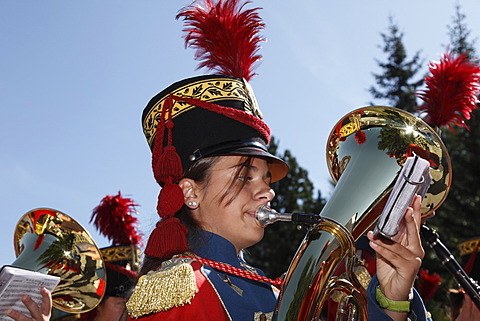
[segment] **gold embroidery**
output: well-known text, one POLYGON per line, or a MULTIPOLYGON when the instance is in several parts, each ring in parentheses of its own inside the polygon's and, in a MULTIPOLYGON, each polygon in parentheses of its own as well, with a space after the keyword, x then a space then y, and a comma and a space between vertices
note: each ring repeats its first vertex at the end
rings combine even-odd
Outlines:
POLYGON ((182 262, 176 265, 171 265, 164 269, 150 273, 141 277, 132 295, 126 304, 128 312, 131 317, 136 318, 152 313, 156 313, 162 311, 166 311, 172 308, 182 306, 190 303, 198 290, 196 284, 195 275, 192 267, 189 263, 182 262))
MULTIPOLYGON (((133 247, 129 245, 127 246, 114 246, 100 249, 103 259, 108 262, 115 261, 127 260, 131 260, 133 257, 132 248, 133 247)), ((133 250, 139 251, 139 249, 135 249, 133 250)))
POLYGON ((480 241, 480 239, 472 239, 474 240, 469 240, 461 243, 459 244, 460 254, 461 256, 469 254, 480 248, 479 244, 478 244, 480 241))
MULTIPOLYGON (((174 90, 172 94, 178 96, 195 98, 214 103, 221 100, 237 100, 244 103, 245 112, 260 117, 261 113, 255 100, 253 93, 243 80, 227 78, 208 78, 187 84, 174 90)), ((156 128, 160 117, 164 102, 168 96, 166 95, 159 100, 149 111, 143 121, 143 130, 149 144, 151 147, 155 136, 156 128)), ((172 117, 174 118, 186 111, 197 107, 184 102, 173 100, 172 117)))

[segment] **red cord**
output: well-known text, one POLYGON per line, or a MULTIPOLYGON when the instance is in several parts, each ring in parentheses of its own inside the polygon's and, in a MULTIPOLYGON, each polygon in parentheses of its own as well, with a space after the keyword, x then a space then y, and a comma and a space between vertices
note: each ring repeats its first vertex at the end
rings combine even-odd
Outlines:
POLYGON ((274 285, 278 287, 283 285, 284 281, 280 277, 274 280, 258 274, 251 272, 223 263, 203 258, 200 257, 182 256, 182 258, 188 258, 199 262, 209 266, 215 269, 231 274, 245 278, 274 285))

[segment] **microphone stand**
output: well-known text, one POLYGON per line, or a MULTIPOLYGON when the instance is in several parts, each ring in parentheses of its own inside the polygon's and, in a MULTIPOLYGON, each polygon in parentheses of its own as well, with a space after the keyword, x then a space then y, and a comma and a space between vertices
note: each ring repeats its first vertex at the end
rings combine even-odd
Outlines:
POLYGON ((438 233, 434 230, 425 225, 421 225, 421 234, 430 247, 433 248, 442 263, 458 283, 470 297, 477 307, 480 309, 480 287, 476 281, 469 277, 444 244, 440 241, 438 233))

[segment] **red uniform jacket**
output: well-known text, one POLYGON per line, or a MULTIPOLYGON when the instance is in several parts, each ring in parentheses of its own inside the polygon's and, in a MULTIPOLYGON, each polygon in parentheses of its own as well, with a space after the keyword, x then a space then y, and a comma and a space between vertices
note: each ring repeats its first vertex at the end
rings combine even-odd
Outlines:
POLYGON ((128 320, 154 321, 157 320, 167 321, 190 320, 215 320, 224 321, 231 320, 214 288, 210 282, 201 271, 202 264, 193 260, 191 263, 195 276, 196 284, 198 291, 190 302, 178 307, 175 307, 168 310, 150 314, 136 319, 129 317, 128 320))

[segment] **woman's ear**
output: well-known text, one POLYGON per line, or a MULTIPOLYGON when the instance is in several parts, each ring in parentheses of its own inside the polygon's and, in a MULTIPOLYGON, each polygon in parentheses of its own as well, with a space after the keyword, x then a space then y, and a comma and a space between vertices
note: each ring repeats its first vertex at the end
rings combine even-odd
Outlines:
POLYGON ((195 209, 198 207, 199 203, 198 190, 198 186, 194 180, 188 178, 184 178, 182 179, 181 179, 178 185, 179 185, 183 192, 184 196, 184 203, 191 209, 195 209))

